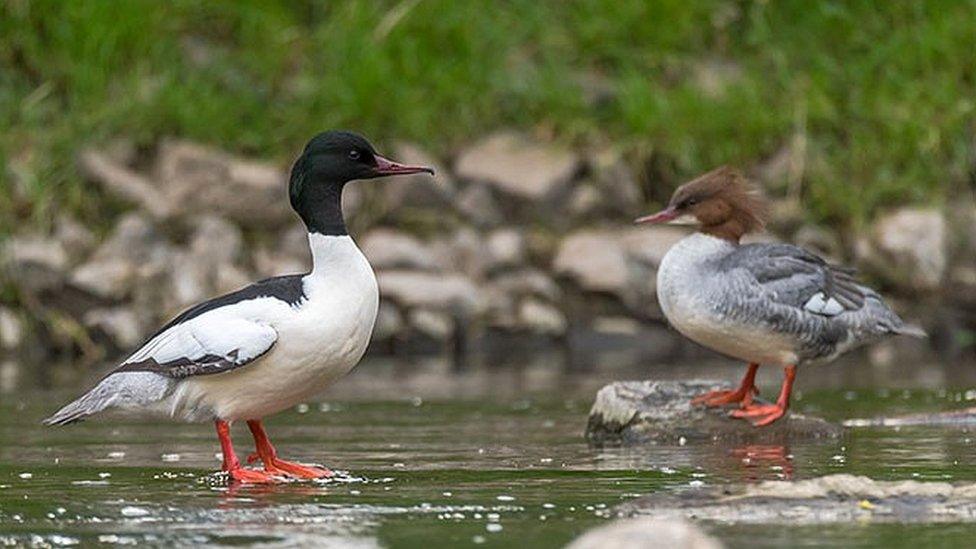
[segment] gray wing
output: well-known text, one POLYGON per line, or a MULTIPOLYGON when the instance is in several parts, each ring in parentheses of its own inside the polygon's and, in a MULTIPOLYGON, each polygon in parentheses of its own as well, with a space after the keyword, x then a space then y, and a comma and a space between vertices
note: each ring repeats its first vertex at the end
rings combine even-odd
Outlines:
POLYGON ((856 311, 864 307, 867 295, 866 290, 855 281, 853 269, 827 263, 821 258, 801 248, 786 244, 752 244, 741 246, 735 251, 723 258, 719 267, 723 270, 737 270, 748 273, 765 297, 775 302, 829 318, 848 311, 856 311))

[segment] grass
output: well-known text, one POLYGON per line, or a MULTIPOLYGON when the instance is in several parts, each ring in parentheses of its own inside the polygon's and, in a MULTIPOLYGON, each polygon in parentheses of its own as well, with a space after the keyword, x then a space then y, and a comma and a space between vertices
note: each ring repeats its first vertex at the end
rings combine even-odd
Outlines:
POLYGON ((58 209, 97 223, 105 199, 78 177, 73 160, 78 148, 124 135, 147 147, 162 136, 179 135, 233 150, 287 161, 312 133, 331 127, 355 128, 373 137, 411 139, 445 154, 495 128, 513 126, 574 144, 613 142, 625 148, 650 185, 674 182, 724 162, 752 166, 789 146, 801 164, 792 174, 813 219, 855 227, 889 205, 944 202, 972 181, 976 132, 976 1, 852 2, 673 0, 480 1, 426 0, 321 2, 211 1, 7 1, 0 3, 0 154, 0 231, 24 224, 46 225, 58 209))

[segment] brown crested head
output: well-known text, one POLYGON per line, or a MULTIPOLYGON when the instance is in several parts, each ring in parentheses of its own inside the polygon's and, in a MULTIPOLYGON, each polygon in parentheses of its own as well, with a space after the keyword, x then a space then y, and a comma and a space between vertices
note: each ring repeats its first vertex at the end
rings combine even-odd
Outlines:
POLYGON ((764 227, 767 207, 765 200, 757 188, 753 185, 738 171, 728 166, 722 166, 680 186, 674 193, 666 209, 656 214, 638 219, 637 223, 663 223, 687 217, 693 217, 701 227, 699 231, 737 243, 744 234, 760 230, 764 227))

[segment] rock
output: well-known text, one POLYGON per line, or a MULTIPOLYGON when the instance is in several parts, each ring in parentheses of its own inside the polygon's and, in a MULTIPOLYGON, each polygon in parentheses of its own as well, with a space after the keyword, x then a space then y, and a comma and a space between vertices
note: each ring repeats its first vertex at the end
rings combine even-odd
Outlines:
POLYGON ((311 264, 311 257, 308 240, 308 233, 303 225, 296 225, 283 231, 272 247, 258 247, 252 254, 253 263, 260 277, 267 277, 298 273, 310 272, 311 264))
POLYGON ((671 226, 652 226, 648 227, 635 227, 624 230, 618 237, 619 242, 628 257, 656 271, 666 253, 681 240, 690 234, 689 230, 671 226))
POLYGON ((196 257, 213 265, 238 262, 241 258, 243 250, 243 236, 240 229, 235 225, 220 217, 212 215, 205 215, 194 221, 195 229, 190 241, 190 251, 196 257))
POLYGON ((81 265, 71 273, 70 280, 72 285, 103 299, 119 301, 128 296, 132 289, 137 272, 136 264, 124 258, 116 257, 110 257, 87 262, 81 265))
POLYGON ((6 307, 0 307, 0 349, 7 350, 13 350, 20 346, 25 336, 23 324, 18 316, 10 309, 6 307))
POLYGON ((462 227, 446 238, 442 238, 434 243, 433 247, 439 263, 443 265, 450 270, 462 273, 474 280, 479 280, 483 277, 491 259, 486 252, 486 244, 478 232, 468 227, 462 227))
POLYGON ((486 309, 486 305, 474 283, 465 276, 456 274, 439 274, 411 271, 394 270, 376 273, 382 298, 389 299, 404 308, 420 308, 444 311, 464 317, 476 316, 486 309))
POLYGON ((567 236, 561 243, 553 263, 553 270, 558 274, 572 278, 583 290, 623 295, 630 290, 630 275, 626 256, 615 233, 603 231, 582 230, 567 236))
POLYGON ((570 151, 534 141, 523 135, 505 132, 490 136, 461 153, 455 167, 458 177, 471 181, 485 182, 508 196, 530 201, 539 201, 554 198, 568 190, 569 185, 579 166, 579 159, 570 151))
POLYGON ((217 150, 187 141, 167 140, 160 144, 156 159, 155 174, 169 204, 180 205, 177 214, 183 216, 195 213, 217 214, 243 226, 278 226, 293 220, 291 209, 286 198, 287 174, 273 165, 237 158, 217 150))
POLYGON ((796 481, 766 481, 755 484, 713 487, 675 492, 660 492, 636 499, 617 507, 618 514, 624 516, 648 516, 661 520, 688 519, 743 524, 814 524, 884 522, 912 523, 927 522, 973 522, 976 517, 976 483, 953 484, 944 482, 894 481, 878 481, 867 477, 844 474, 836 474, 818 478, 796 481))
POLYGON ((172 253, 169 244, 158 234, 150 221, 139 214, 127 214, 120 219, 112 233, 85 262, 73 270, 69 280, 72 285, 102 299, 118 301, 127 297, 131 294, 142 269, 149 268, 153 265, 167 264, 172 253))
POLYGON ((124 307, 94 309, 86 312, 83 319, 84 326, 97 329, 109 336, 117 348, 122 349, 133 348, 141 343, 146 334, 140 319, 131 308, 124 307))
POLYGON ((724 546, 717 540, 709 536, 697 526, 685 520, 660 520, 649 518, 622 519, 589 530, 566 546, 566 549, 719 549, 724 546))
POLYGON ((454 333, 455 324, 452 318, 446 312, 423 309, 415 309, 410 312, 408 318, 408 323, 412 329, 426 336, 439 341, 443 341, 449 339, 454 333))
POLYGON ((377 341, 385 341, 393 338, 399 335, 403 332, 405 324, 402 313, 396 306, 388 301, 384 300, 380 302, 372 338, 377 341))
POLYGON ((524 263, 526 254, 526 244, 525 239, 519 230, 510 228, 496 230, 489 233, 485 241, 488 260, 488 270, 492 271, 520 266, 524 263))
POLYGON ((767 427, 757 429, 744 421, 728 418, 726 409, 691 406, 690 402, 693 397, 711 390, 732 388, 728 383, 706 380, 688 381, 638 381, 616 382, 603 387, 598 393, 590 413, 586 433, 587 440, 597 444, 616 443, 630 444, 643 443, 673 443, 683 438, 687 441, 704 441, 723 440, 757 442, 778 441, 805 438, 837 438, 844 432, 840 427, 820 419, 791 412, 786 417, 767 427))
POLYGON ((499 225, 503 219, 503 215, 497 201, 485 185, 476 183, 470 185, 459 194, 455 206, 462 215, 465 221, 481 228, 487 228, 499 225))
POLYGON ((827 258, 840 258, 843 254, 843 248, 835 233, 825 228, 814 225, 806 224, 801 227, 796 233, 793 238, 795 244, 827 258))
POLYGON ((946 248, 947 230, 944 215, 939 210, 906 208, 884 216, 875 223, 867 243, 862 239, 858 246, 858 255, 879 275, 894 283, 910 289, 925 290, 937 290, 943 279, 947 265, 947 252, 946 248))
POLYGON ((602 213, 601 210, 603 205, 601 193, 594 186, 586 184, 580 184, 572 193, 568 201, 568 210, 572 218, 578 220, 595 220, 601 217, 602 213))
POLYGON ((76 263, 91 252, 96 242, 95 237, 91 231, 75 219, 66 215, 62 215, 58 219, 55 227, 54 238, 61 243, 69 256, 71 262, 76 263))
POLYGON ((536 333, 555 336, 565 334, 568 323, 562 312, 553 306, 538 300, 529 298, 524 300, 519 307, 518 320, 520 327, 536 333))
POLYGON ((68 255, 62 243, 54 239, 36 235, 12 236, 1 246, 0 263, 20 288, 34 292, 59 288, 63 282, 64 273, 68 266, 68 255))
POLYGON ((385 228, 378 228, 369 232, 362 240, 362 250, 375 270, 412 269, 434 271, 441 270, 445 266, 429 247, 412 236, 396 230, 385 228))
POLYGON ((605 149, 589 156, 588 162, 596 190, 600 195, 604 213, 609 216, 618 216, 623 217, 627 220, 641 213, 643 202, 640 191, 640 186, 635 175, 629 165, 624 161, 624 157, 620 151, 612 149, 605 149))
POLYGON ((541 298, 550 302, 558 302, 562 296, 562 292, 558 285, 546 273, 535 269, 524 268, 514 271, 508 271, 494 276, 490 282, 490 286, 498 289, 502 294, 520 297, 532 296, 541 298))
POLYGON ((175 204, 166 192, 149 179, 133 171, 108 152, 88 149, 80 153, 78 159, 79 169, 84 177, 101 185, 106 192, 124 200, 138 205, 153 218, 160 219, 166 218, 175 213, 175 204))
POLYGON ((382 185, 381 193, 384 210, 391 212, 408 208, 431 209, 452 208, 456 193, 455 184, 449 173, 434 157, 417 145, 404 142, 394 144, 392 158, 401 163, 430 166, 435 170, 436 175, 420 174, 405 176, 390 184, 382 185))

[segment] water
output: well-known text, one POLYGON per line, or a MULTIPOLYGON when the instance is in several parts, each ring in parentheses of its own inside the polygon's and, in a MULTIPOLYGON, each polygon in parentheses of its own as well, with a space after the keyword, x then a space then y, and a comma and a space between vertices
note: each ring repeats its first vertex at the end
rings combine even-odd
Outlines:
MULTIPOLYGON (((269 544, 283 546, 332 544, 353 547, 561 546, 587 529, 607 521, 615 505, 640 495, 703 483, 707 485, 784 478, 798 479, 843 472, 885 479, 976 481, 976 432, 948 428, 856 429, 841 440, 796 443, 789 446, 733 446, 718 443, 630 448, 592 448, 581 438, 593 394, 606 380, 704 376, 736 378, 742 369, 721 364, 610 368, 568 373, 555 361, 541 360, 518 367, 475 367, 458 373, 438 360, 408 364, 372 359, 317 401, 271 418, 266 425, 283 458, 322 463, 349 473, 343 481, 251 487, 228 486, 210 473, 220 467, 212 426, 117 419, 97 420, 66 428, 44 428, 37 422, 76 393, 78 389, 39 389, 22 374, 14 389, 0 394, 0 544, 66 545, 269 544)), ((974 365, 908 364, 878 368, 854 359, 799 377, 797 409, 835 419, 973 407, 974 365)), ((903 525, 849 524, 809 527, 706 523, 705 527, 733 547, 826 545, 880 547, 968 545, 976 528, 971 525, 903 525)), ((234 426, 235 442, 241 455, 252 446, 245 428, 234 426)), ((773 394, 778 371, 761 372, 760 385, 773 394)), ((63 383, 77 387, 86 383, 68 378, 63 383)))

